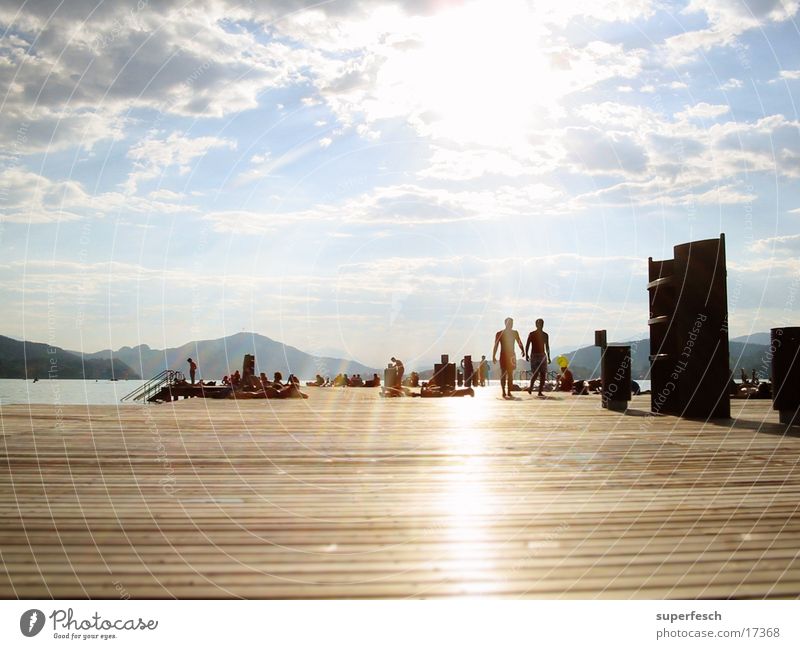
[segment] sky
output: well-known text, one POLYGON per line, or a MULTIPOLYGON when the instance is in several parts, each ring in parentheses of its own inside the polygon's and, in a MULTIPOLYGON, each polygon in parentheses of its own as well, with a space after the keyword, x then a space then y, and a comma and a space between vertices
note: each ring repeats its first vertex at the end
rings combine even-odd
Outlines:
POLYGON ((524 336, 542 316, 554 350, 592 344, 594 329, 608 329, 609 341, 645 337, 647 330, 647 258, 671 258, 673 245, 726 233, 731 336, 797 323, 800 254, 800 41, 797 0, 657 0, 410 2, 207 0, 0 1, 0 334, 86 351, 144 344, 158 349, 249 330, 318 354, 332 353, 380 367, 394 354, 414 367, 440 355, 490 354, 494 333, 510 315, 524 336))

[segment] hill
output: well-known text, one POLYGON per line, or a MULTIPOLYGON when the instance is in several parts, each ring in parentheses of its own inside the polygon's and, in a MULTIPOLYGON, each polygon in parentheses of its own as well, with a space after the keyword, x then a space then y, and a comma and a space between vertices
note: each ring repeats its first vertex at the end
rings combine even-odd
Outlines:
POLYGON ((56 347, 43 343, 21 341, 0 335, 0 378, 20 379, 45 378, 72 379, 139 379, 139 375, 124 362, 120 362, 113 365, 110 361, 102 358, 90 358, 56 347))
POLYGON ((237 370, 241 371, 244 354, 255 354, 256 372, 263 371, 270 376, 276 371, 282 372, 285 378, 291 372, 302 379, 312 378, 317 374, 334 377, 337 373, 358 374, 371 377, 377 370, 353 361, 323 356, 315 356, 261 335, 253 333, 238 333, 224 338, 189 342, 179 347, 160 350, 144 345, 133 347, 123 347, 117 350, 105 350, 83 356, 95 359, 102 359, 115 365, 119 363, 131 366, 145 378, 149 378, 166 369, 178 369, 188 374, 187 358, 192 357, 199 365, 199 377, 206 379, 218 379, 237 370))
POLYGON ((756 333, 752 333, 748 335, 740 336, 731 339, 731 342, 739 342, 769 346, 771 343, 771 337, 770 332, 758 332, 756 333))
MULTIPOLYGON (((745 337, 734 339, 729 342, 730 367, 738 378, 740 369, 745 369, 749 375, 752 369, 756 369, 761 379, 768 378, 770 370, 769 355, 769 345, 752 343, 753 335, 750 342, 739 342, 745 337)), ((598 377, 600 373, 600 351, 598 347, 588 346, 564 354, 570 361, 570 367, 576 378, 584 378, 598 377)), ((649 379, 649 339, 642 339, 625 343, 631 345, 632 367, 632 378, 637 379, 649 379)), ((553 363, 549 369, 557 370, 557 366, 553 363)))

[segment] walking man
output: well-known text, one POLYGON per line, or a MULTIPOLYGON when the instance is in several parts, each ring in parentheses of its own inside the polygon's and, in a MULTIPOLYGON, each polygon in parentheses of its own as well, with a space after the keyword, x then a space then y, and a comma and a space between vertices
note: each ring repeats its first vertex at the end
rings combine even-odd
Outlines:
POLYGON ((513 329, 513 319, 509 317, 505 319, 505 329, 501 330, 496 333, 493 351, 493 363, 497 363, 497 353, 498 347, 500 348, 501 386, 503 398, 512 398, 511 391, 513 380, 513 373, 516 366, 515 347, 516 342, 519 346, 521 351, 525 354, 518 331, 513 329), (509 391, 506 394, 506 383, 509 391))
POLYGON ((547 373, 547 365, 551 362, 550 358, 549 335, 543 330, 544 320, 540 318, 536 320, 536 329, 530 333, 527 339, 525 349, 525 358, 530 360, 531 368, 531 378, 527 393, 532 393, 536 377, 540 377, 538 396, 543 396, 543 389, 547 373))
POLYGON ((484 354, 481 358, 479 369, 480 382, 480 386, 483 387, 485 386, 489 376, 490 365, 484 354))

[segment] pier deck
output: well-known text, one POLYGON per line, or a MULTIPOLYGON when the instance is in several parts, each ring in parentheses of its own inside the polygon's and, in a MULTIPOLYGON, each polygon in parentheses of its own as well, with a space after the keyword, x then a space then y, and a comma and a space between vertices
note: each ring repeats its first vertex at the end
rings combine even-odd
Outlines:
POLYGON ((785 434, 769 401, 733 401, 733 420, 709 423, 647 416, 649 397, 635 397, 627 414, 603 411, 598 397, 559 395, 504 403, 495 387, 479 390, 475 399, 380 399, 372 389, 308 389, 310 400, 226 401, 194 399, 155 406, 2 406, 0 419, 0 597, 183 598, 220 597, 428 597, 470 595, 593 598, 797 597, 800 593, 800 437, 785 434))

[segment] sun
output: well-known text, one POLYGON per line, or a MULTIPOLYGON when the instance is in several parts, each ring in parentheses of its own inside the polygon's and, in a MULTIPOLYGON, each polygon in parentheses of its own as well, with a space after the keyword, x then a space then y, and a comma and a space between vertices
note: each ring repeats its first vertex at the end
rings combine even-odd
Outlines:
POLYGON ((382 71, 384 87, 392 87, 394 101, 407 103, 416 126, 426 134, 460 143, 481 144, 491 146, 513 146, 538 122, 541 115, 559 96, 558 80, 540 47, 542 33, 540 23, 523 2, 473 2, 441 13, 419 25, 419 41, 417 46, 387 61, 382 71))

